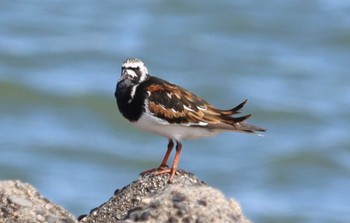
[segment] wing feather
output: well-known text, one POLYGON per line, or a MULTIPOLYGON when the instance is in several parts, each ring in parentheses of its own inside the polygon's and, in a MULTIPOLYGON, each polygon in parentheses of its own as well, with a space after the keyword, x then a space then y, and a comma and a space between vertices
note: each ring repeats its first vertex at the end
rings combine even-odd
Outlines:
POLYGON ((150 112, 157 117, 165 120, 170 123, 202 127, 206 127, 210 129, 217 129, 248 132, 264 131, 264 129, 247 124, 244 121, 252 115, 248 115, 237 117, 231 116, 239 113, 246 103, 247 99, 232 109, 226 110, 217 109, 203 99, 190 92, 185 89, 165 81, 159 79, 157 83, 151 84, 145 88, 149 93, 147 108, 150 112))

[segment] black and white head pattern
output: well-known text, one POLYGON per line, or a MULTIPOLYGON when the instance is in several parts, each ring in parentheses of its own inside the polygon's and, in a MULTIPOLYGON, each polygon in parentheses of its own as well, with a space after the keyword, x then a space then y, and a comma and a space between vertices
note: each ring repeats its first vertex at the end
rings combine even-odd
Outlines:
POLYGON ((141 83, 147 79, 148 75, 148 70, 147 68, 141 60, 134 58, 129 58, 123 62, 121 69, 121 76, 119 82, 126 81, 128 84, 132 85, 136 85, 141 83))

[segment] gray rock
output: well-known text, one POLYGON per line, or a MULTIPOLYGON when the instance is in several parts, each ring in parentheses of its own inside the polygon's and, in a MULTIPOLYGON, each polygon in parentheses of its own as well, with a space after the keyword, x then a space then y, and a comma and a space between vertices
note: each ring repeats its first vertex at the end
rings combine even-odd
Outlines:
MULTIPOLYGON (((172 183, 168 183, 168 174, 159 175, 149 174, 142 176, 137 180, 120 190, 116 190, 113 196, 105 203, 99 207, 92 210, 89 215, 84 215, 78 218, 81 223, 112 223, 122 222, 126 223, 137 222, 145 222, 154 223, 159 222, 210 223, 217 222, 224 223, 228 222, 241 223, 250 223, 242 213, 239 204, 233 200, 228 199, 219 191, 208 186, 202 181, 198 180, 193 174, 183 171, 179 171, 174 177, 172 183)), ((31 185, 17 181, 0 181, 0 223, 30 223, 34 222, 57 223, 76 223, 78 222, 74 216, 59 206, 50 202, 50 201, 42 196, 31 185)))
POLYGON ((0 222, 8 223, 12 222, 21 223, 33 223, 43 222, 56 223, 76 223, 78 222, 74 216, 59 206, 50 202, 49 200, 41 196, 31 185, 17 181, 0 181, 0 222))
POLYGON ((194 222, 198 223, 215 222, 225 223, 226 222, 248 223, 251 222, 244 217, 238 203, 233 200, 228 199, 219 191, 208 186, 190 173, 184 171, 180 171, 175 176, 172 183, 168 184, 167 180, 169 175, 166 174, 157 176, 150 174, 141 177, 136 181, 120 190, 117 190, 110 200, 103 204, 99 207, 92 210, 89 215, 80 217, 81 222, 95 223, 100 222, 123 222, 127 223, 134 222, 147 222, 151 223, 162 222, 194 222))

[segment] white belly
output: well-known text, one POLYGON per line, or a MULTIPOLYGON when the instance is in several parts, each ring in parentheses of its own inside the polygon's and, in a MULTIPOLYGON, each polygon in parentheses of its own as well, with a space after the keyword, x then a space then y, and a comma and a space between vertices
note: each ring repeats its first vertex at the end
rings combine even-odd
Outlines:
POLYGON ((216 135, 219 131, 210 130, 203 127, 192 127, 179 124, 171 124, 166 121, 152 116, 146 113, 145 112, 137 122, 132 122, 133 125, 143 130, 150 132, 172 139, 176 141, 180 141, 183 139, 193 139, 197 138, 208 137, 216 135))

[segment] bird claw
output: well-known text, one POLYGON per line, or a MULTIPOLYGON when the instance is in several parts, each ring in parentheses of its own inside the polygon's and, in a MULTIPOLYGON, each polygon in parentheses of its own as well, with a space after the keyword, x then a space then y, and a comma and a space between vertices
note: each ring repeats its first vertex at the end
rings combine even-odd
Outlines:
POLYGON ((168 183, 172 183, 173 182, 172 180, 174 175, 176 174, 177 170, 176 170, 172 168, 171 169, 167 168, 169 169, 160 170, 156 171, 155 174, 156 175, 164 174, 169 173, 170 175, 168 179, 168 183))
POLYGON ((157 168, 154 168, 141 172, 140 175, 143 176, 150 173, 154 173, 154 171, 156 175, 158 175, 158 171, 163 171, 170 170, 168 166, 166 165, 162 165, 157 168))
POLYGON ((155 168, 141 172, 140 175, 143 176, 147 174, 154 173, 155 177, 157 175, 166 174, 170 174, 168 181, 170 184, 172 181, 172 179, 175 174, 176 174, 177 170, 173 169, 174 168, 170 168, 167 166, 160 166, 157 168, 155 168))

